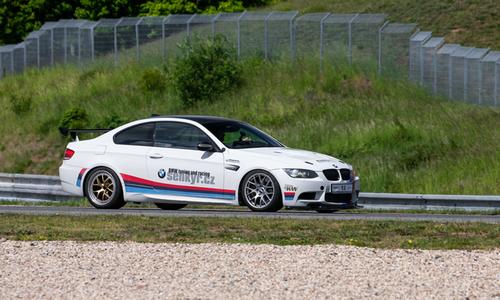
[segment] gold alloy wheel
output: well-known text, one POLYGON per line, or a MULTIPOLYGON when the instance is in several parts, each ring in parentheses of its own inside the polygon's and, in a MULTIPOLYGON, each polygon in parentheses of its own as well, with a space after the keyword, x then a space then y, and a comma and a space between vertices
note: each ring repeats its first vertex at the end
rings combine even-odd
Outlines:
POLYGON ((93 173, 89 180, 90 184, 88 186, 87 193, 91 201, 99 205, 105 205, 109 203, 113 198, 115 191, 116 183, 114 178, 111 173, 103 170, 93 173))

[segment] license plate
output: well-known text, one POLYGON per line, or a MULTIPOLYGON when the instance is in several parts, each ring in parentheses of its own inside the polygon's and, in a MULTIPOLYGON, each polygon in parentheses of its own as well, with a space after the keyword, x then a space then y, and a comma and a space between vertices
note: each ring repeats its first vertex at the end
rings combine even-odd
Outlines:
POLYGON ((352 184, 332 184, 331 187, 331 192, 334 193, 351 193, 352 191, 352 184))

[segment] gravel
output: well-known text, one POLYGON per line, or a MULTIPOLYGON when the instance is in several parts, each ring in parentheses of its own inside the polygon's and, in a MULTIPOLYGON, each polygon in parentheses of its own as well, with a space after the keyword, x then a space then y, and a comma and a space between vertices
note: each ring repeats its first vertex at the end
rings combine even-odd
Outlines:
POLYGON ((414 298, 423 299, 464 298, 500 299, 500 249, 488 251, 387 250, 333 245, 295 246, 228 244, 155 244, 139 243, 50 241, 28 242, 0 240, 0 294, 2 299, 62 299, 120 299, 124 298, 141 299, 165 298, 182 299, 315 299, 334 298, 405 299, 414 298))

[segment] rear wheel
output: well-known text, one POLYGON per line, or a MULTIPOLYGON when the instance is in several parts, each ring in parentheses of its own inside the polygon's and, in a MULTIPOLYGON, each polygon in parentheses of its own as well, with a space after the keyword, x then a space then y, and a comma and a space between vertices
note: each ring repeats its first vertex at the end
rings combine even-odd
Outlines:
POLYGON ((281 191, 279 185, 279 184, 272 174, 263 170, 255 170, 250 172, 243 178, 240 190, 240 196, 244 202, 252 211, 267 212, 273 212, 277 211, 283 207, 281 191))
POLYGON ((91 205, 100 209, 118 209, 124 206, 125 202, 123 198, 123 192, 119 178, 111 169, 104 167, 100 167, 93 170, 87 175, 84 186, 85 186, 84 193, 91 205))
POLYGON ((187 206, 187 204, 179 204, 161 203, 154 203, 157 207, 163 210, 178 210, 183 208, 187 206))

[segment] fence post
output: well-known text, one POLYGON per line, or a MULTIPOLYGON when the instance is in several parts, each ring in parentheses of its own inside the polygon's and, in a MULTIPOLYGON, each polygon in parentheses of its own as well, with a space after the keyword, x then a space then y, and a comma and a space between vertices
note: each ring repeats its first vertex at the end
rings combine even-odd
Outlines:
POLYGON ((218 18, 220 17, 221 13, 218 13, 211 21, 212 38, 213 39, 215 39, 216 30, 215 29, 215 25, 218 18))
POLYGON ((64 33, 63 41, 64 57, 64 64, 67 64, 67 50, 68 52, 67 45, 67 29, 66 24, 62 23, 64 24, 63 35, 64 33))
POLYGON ((272 12, 268 14, 264 20, 264 44, 265 58, 267 61, 268 57, 268 20, 271 16, 274 13, 272 12))
POLYGON ((94 40, 94 30, 95 26, 93 26, 90 30, 90 35, 91 35, 90 39, 91 47, 90 46, 91 50, 91 59, 93 63, 95 57, 94 40))
POLYGON ((140 49, 139 32, 139 26, 143 19, 142 16, 139 21, 135 24, 135 28, 136 46, 136 57, 138 63, 140 60, 140 49))
POLYGON ((11 71, 11 75, 15 73, 14 70, 15 72, 14 67, 14 49, 13 47, 10 53, 11 60, 10 64, 12 65, 10 67, 11 71))
POLYGON ((189 41, 190 39, 190 23, 192 20, 196 15, 197 14, 193 14, 187 21, 187 37, 189 41))
POLYGON ((432 62, 433 66, 432 65, 433 71, 433 95, 436 95, 437 93, 437 55, 438 49, 434 49, 432 62))
POLYGON ((417 28, 414 33, 410 36, 408 43, 409 50, 408 53, 408 58, 409 56, 408 63, 408 80, 411 81, 413 72, 414 60, 412 53, 412 39, 421 31, 417 28))
POLYGON ((419 60, 420 68, 419 66, 420 72, 420 85, 423 86, 424 82, 424 63, 423 46, 424 42, 420 42, 419 45, 419 60))
POLYGON ((464 87, 463 102, 468 102, 467 91, 468 93, 468 61, 467 56, 475 49, 473 48, 464 54, 464 87))
POLYGON ((448 98, 451 99, 452 99, 452 87, 453 75, 452 68, 453 64, 452 62, 452 58, 451 54, 454 52, 451 52, 448 57, 448 74, 448 98))
POLYGON ((54 64, 54 38, 53 29, 54 28, 50 29, 50 40, 51 38, 50 44, 51 60, 51 66, 55 65, 54 64))
POLYGON ((352 23, 359 15, 359 13, 358 13, 349 21, 348 26, 348 59, 349 65, 352 65, 352 23))
POLYGON ((37 43, 37 67, 39 70, 40 66, 40 36, 36 39, 37 43))
POLYGON ((481 58, 479 61, 479 65, 478 84, 478 104, 481 105, 482 103, 482 81, 483 83, 482 76, 482 67, 481 58))
POLYGON ((294 48, 295 42, 295 36, 294 31, 295 33, 294 26, 294 20, 298 14, 298 11, 290 18, 289 23, 289 29, 290 47, 290 51, 291 59, 294 60, 295 56, 295 46, 294 48))
POLYGON ((320 21, 320 69, 321 73, 323 69, 323 65, 324 47, 324 21, 329 17, 331 13, 327 13, 320 21))
POLYGON ((246 15, 247 11, 245 10, 237 19, 237 55, 238 59, 240 59, 241 53, 241 43, 240 22, 242 18, 246 15))
POLYGON ((379 28, 378 35, 378 74, 381 75, 382 71, 381 61, 382 57, 382 33, 384 29, 389 23, 389 21, 387 21, 379 28))
POLYGON ((499 79, 498 70, 498 62, 495 62, 494 69, 494 105, 497 106, 500 101, 498 99, 498 83, 499 79))
POLYGON ((169 18, 170 16, 170 15, 164 18, 163 17, 162 24, 162 58, 165 63, 167 55, 166 51, 165 28, 165 24, 169 18))
POLYGON ((23 71, 26 71, 27 67, 27 55, 26 42, 24 45, 24 62, 23 60, 24 67, 23 71))
POLYGON ((82 67, 81 58, 81 28, 80 26, 82 25, 78 25, 78 63, 79 67, 82 67))
POLYGON ((118 52, 117 35, 117 26, 119 23, 118 21, 118 24, 114 24, 113 26, 114 38, 114 58, 115 66, 117 66, 118 62, 118 52))

